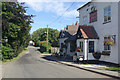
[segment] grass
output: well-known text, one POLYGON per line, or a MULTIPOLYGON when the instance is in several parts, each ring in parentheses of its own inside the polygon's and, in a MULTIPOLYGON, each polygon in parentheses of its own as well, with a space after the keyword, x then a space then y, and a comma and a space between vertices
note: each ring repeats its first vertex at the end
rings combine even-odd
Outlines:
POLYGON ((28 52, 28 48, 25 48, 18 56, 13 58, 13 59, 2 61, 3 62, 10 62, 14 60, 18 59, 22 56, 28 52))
POLYGON ((91 65, 89 64, 83 64, 86 65, 91 65))
POLYGON ((109 67, 104 69, 108 70, 115 71, 116 71, 120 72, 120 67, 109 67))
POLYGON ((48 52, 47 52, 43 52, 43 54, 53 54, 48 52))

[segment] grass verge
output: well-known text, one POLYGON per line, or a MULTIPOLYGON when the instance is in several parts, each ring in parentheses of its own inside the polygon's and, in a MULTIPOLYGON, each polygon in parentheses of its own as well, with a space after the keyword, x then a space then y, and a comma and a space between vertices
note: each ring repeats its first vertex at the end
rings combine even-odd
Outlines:
POLYGON ((47 52, 43 52, 43 54, 53 54, 48 52, 47 52))
POLYGON ((108 70, 115 71, 116 71, 120 72, 120 67, 109 67, 104 69, 108 70))
POLYGON ((2 61, 3 63, 6 62, 10 62, 19 58, 28 52, 28 48, 25 48, 18 56, 13 58, 13 59, 2 61))

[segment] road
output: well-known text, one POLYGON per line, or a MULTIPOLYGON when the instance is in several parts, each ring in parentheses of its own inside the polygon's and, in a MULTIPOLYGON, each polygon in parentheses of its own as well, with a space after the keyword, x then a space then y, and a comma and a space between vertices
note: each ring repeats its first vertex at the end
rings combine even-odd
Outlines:
POLYGON ((42 57, 41 53, 36 49, 38 48, 32 47, 30 45, 29 49, 29 53, 26 54, 17 60, 7 63, 4 63, 3 66, 3 70, 2 74, 3 73, 2 77, 5 78, 110 78, 107 76, 102 75, 87 71, 72 67, 68 66, 52 61, 47 60, 43 58, 42 57))

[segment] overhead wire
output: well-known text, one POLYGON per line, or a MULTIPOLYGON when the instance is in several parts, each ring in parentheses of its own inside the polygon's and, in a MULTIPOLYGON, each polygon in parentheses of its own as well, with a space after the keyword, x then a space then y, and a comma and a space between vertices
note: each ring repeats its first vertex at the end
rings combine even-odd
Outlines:
POLYGON ((75 2, 74 2, 64 11, 65 12, 60 15, 62 16, 57 17, 55 20, 48 24, 49 25, 50 25, 56 21, 58 21, 69 9, 73 6, 75 2))

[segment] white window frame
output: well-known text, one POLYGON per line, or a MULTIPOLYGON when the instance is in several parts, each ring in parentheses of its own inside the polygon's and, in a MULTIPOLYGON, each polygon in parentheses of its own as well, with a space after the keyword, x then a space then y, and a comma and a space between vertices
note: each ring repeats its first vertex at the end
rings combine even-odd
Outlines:
MULTIPOLYGON (((104 51, 111 51, 111 45, 104 45, 104 51), (105 48, 106 46, 106 50, 105 48)), ((109 36, 104 36, 104 40, 105 42, 105 38, 110 39, 112 38, 109 36)))
POLYGON ((105 7, 104 10, 104 23, 106 23, 111 21, 111 6, 107 6, 109 7, 105 7), (110 21, 108 18, 110 15, 110 21), (105 19, 105 15, 106 17, 106 22, 105 19), (109 8, 110 8, 110 9, 109 10, 109 8), (106 11, 105 12, 105 10, 106 10, 106 11))

